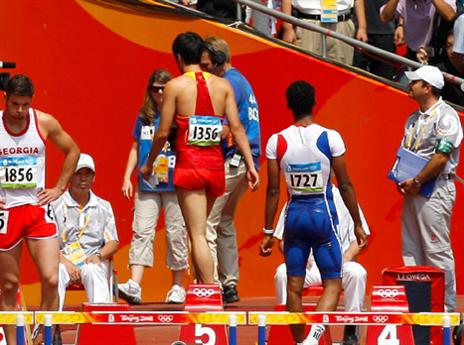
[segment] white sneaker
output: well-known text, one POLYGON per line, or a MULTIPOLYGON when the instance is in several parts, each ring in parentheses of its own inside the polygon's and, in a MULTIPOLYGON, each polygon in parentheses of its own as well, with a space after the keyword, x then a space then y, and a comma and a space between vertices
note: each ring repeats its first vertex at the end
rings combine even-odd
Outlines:
POLYGON ((138 283, 130 279, 125 283, 121 284, 118 284, 119 296, 130 304, 140 304, 142 303, 141 294, 142 289, 138 283))
POLYGON ((186 297, 186 293, 185 289, 181 286, 174 284, 170 290, 167 295, 166 302, 172 304, 181 304, 185 302, 186 297))

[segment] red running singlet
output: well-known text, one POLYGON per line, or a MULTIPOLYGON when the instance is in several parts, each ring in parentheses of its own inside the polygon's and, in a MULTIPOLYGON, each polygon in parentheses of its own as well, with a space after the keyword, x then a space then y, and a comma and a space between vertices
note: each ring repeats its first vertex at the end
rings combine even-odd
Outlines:
POLYGON ((177 114, 175 119, 178 127, 176 142, 176 148, 177 152, 176 165, 174 173, 174 184, 179 187, 189 190, 195 190, 206 189, 207 193, 212 196, 221 196, 225 191, 225 184, 224 161, 223 155, 220 144, 223 116, 215 115, 206 81, 211 75, 205 72, 187 72, 185 75, 195 78, 197 85, 197 95, 195 112, 191 115, 183 115, 177 114))

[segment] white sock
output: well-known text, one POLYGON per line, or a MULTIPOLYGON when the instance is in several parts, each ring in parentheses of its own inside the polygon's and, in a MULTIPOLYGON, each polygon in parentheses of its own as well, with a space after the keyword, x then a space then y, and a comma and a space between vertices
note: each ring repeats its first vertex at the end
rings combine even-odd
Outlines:
POLYGON ((320 324, 314 324, 311 328, 308 336, 303 343, 303 345, 318 345, 319 341, 322 336, 325 329, 325 326, 320 324))

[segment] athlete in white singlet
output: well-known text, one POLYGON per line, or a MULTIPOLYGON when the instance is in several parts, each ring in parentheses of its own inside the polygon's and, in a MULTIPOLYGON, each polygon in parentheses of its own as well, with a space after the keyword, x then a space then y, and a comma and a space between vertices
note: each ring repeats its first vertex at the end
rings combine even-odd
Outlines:
MULTIPOLYGON (((331 189, 331 167, 334 170, 342 197, 355 223, 355 234, 361 247, 365 246, 367 239, 360 220, 355 192, 347 173, 344 156, 345 148, 342 138, 337 132, 315 124, 312 117, 312 109, 315 103, 313 86, 303 81, 298 81, 291 84, 286 93, 288 106, 293 112, 295 124, 269 138, 266 150, 268 161, 268 185, 266 199, 264 238, 261 247, 261 255, 270 255, 272 246, 275 241, 272 235, 275 215, 277 210, 280 191, 280 169, 284 173, 290 199, 287 205, 284 235, 284 254, 288 277, 287 288, 287 310, 291 312, 302 312, 302 295, 308 257, 312 250, 323 281, 324 290, 315 311, 332 311, 336 308, 341 290, 342 258, 340 243, 336 231, 338 220, 331 189)), ((296 344, 313 345, 317 344, 324 330, 324 325, 313 325, 308 337, 304 342, 304 325, 290 325, 296 344)))
MULTIPOLYGON (((1 311, 16 310, 16 296, 19 285, 19 265, 23 239, 37 267, 41 283, 42 300, 40 310, 58 310, 58 298, 57 287, 58 279, 59 245, 56 226, 48 204, 59 197, 63 192, 76 166, 79 155, 79 149, 72 139, 61 127, 57 120, 50 115, 35 110, 30 107, 34 91, 32 81, 25 75, 17 75, 8 81, 6 88, 6 109, 0 112, 1 119, 0 124, 0 287, 1 291, 0 300, 1 311), (65 155, 62 171, 55 188, 45 189, 45 142, 49 138, 65 155)), ((11 327, 5 327, 8 344, 16 344, 15 329, 11 327)))

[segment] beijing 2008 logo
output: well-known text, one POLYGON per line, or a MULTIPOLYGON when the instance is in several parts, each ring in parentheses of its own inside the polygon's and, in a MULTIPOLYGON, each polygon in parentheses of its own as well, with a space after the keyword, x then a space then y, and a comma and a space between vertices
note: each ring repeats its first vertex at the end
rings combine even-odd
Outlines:
POLYGON ((172 321, 173 319, 173 315, 158 315, 158 320, 163 323, 168 323, 172 321))
POLYGON ((212 296, 215 292, 213 289, 209 288, 195 288, 193 289, 193 293, 196 297, 203 298, 207 298, 212 296))
POLYGON ((386 323, 384 322, 388 321, 389 317, 386 315, 376 315, 374 316, 373 317, 373 321, 377 323, 386 323))
POLYGON ((396 289, 379 289, 376 294, 384 298, 393 298, 398 296, 402 294, 396 289))

